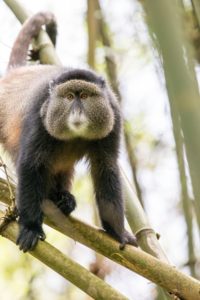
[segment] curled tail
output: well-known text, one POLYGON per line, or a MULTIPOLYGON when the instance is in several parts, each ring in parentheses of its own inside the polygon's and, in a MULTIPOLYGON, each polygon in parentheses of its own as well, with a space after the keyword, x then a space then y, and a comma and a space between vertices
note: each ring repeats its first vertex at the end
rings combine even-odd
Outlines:
POLYGON ((37 36, 42 26, 44 25, 46 26, 46 30, 49 35, 51 40, 55 47, 56 42, 57 26, 56 22, 55 17, 52 13, 48 12, 41 12, 34 15, 24 22, 24 23, 14 43, 10 56, 8 65, 7 70, 25 65, 26 64, 28 49, 32 39, 33 38, 37 36))

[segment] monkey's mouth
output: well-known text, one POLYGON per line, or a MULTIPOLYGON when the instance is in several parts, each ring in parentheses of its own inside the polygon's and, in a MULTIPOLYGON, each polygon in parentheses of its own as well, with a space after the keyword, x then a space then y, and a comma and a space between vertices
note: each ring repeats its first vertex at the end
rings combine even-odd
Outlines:
POLYGON ((68 121, 68 126, 71 131, 77 136, 80 136, 84 134, 88 126, 87 127, 88 123, 86 116, 83 114, 70 114, 68 121))
POLYGON ((73 122, 73 127, 77 128, 77 129, 83 125, 81 121, 78 120, 73 122))
POLYGON ((74 120, 74 121, 69 123, 69 127, 72 129, 77 129, 86 128, 87 127, 87 123, 85 120, 84 122, 79 120, 74 120))

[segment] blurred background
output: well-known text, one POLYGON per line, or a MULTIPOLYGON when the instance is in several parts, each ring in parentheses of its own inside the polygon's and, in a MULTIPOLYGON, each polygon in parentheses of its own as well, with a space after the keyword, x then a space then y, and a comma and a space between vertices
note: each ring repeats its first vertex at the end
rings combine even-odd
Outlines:
MULTIPOLYGON (((200 278, 199 254, 200 250, 199 228, 193 209, 194 197, 188 165, 184 148, 183 155, 188 201, 188 205, 184 205, 183 198, 183 190, 180 179, 180 166, 178 162, 170 107, 163 68, 163 62, 159 53, 159 47, 156 42, 153 30, 149 24, 141 1, 133 0, 99 0, 104 18, 106 30, 111 45, 105 45, 97 39, 95 46, 95 64, 88 55, 88 2, 81 0, 72 1, 68 0, 55 1, 51 0, 37 0, 31 1, 19 0, 22 5, 32 13, 44 10, 50 10, 55 14, 58 25, 58 40, 56 50, 64 66, 87 68, 90 64, 100 73, 109 78, 108 70, 106 66, 105 56, 111 56, 115 62, 118 86, 121 97, 121 104, 130 151, 126 151, 127 140, 122 139, 120 162, 130 181, 136 185, 137 191, 150 223, 154 230, 160 234, 160 242, 171 263, 184 272, 200 278)), ((89 299, 89 297, 44 265, 27 255, 22 254, 14 244, 0 237, 0 294, 2 300, 23 300, 27 299, 36 300, 89 299)), ((156 286, 152 283, 143 278, 108 260, 104 260, 102 270, 105 280, 129 298, 136 300, 149 300, 160 299, 156 286)), ((95 218, 94 199, 89 173, 83 160, 77 167, 73 190, 78 202, 77 210, 73 215, 92 224, 95 218)), ((19 22, 4 2, 0 0, 0 74, 4 75, 13 43, 21 27, 19 22)), ((197 16, 194 11, 193 1, 180 1, 184 23, 183 28, 186 38, 193 47, 191 60, 193 65, 193 69, 198 79, 200 56, 200 27, 197 16)), ((97 260, 95 253, 82 245, 64 237, 46 226, 47 240, 84 266, 91 269, 91 264, 97 260)))

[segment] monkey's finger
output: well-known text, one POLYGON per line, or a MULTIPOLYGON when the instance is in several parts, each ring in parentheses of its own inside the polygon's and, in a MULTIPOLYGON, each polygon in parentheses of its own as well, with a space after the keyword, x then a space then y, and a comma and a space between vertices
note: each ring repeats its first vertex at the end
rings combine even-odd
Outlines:
POLYGON ((37 242, 38 238, 36 233, 29 230, 27 230, 26 234, 25 234, 22 236, 21 237, 19 246, 21 246, 18 248, 24 252, 27 252, 29 250, 33 247, 34 247, 37 242))
POLYGON ((31 244, 28 250, 33 250, 38 242, 38 241, 40 238, 37 234, 32 240, 31 244))
POLYGON ((27 228, 25 228, 25 227, 21 225, 20 228, 20 229, 16 242, 17 245, 20 245, 22 240, 22 237, 27 234, 27 228))
POLYGON ((33 250, 38 242, 39 238, 40 240, 44 240, 46 238, 46 234, 45 236, 44 232, 40 233, 36 232, 32 231, 34 232, 29 232, 29 236, 26 242, 23 247, 23 252, 27 252, 28 251, 33 250))
POLYGON ((41 232, 39 234, 39 239, 43 241, 46 239, 46 235, 42 229, 41 232))
POLYGON ((18 246, 19 244, 19 249, 23 251, 23 252, 27 252, 28 250, 32 250, 36 245, 39 239, 45 239, 45 235, 43 231, 41 230, 39 231, 42 231, 38 233, 38 231, 33 230, 33 231, 25 227, 21 227, 19 235, 17 240, 16 242, 18 246))
POLYGON ((19 249, 23 251, 23 252, 27 252, 30 247, 31 241, 30 240, 26 238, 25 240, 24 237, 22 237, 19 242, 19 249))

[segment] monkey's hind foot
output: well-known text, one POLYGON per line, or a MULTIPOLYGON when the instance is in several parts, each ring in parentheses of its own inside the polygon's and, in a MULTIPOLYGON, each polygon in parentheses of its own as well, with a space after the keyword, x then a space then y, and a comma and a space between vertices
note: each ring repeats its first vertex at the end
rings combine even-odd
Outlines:
POLYGON ((119 247, 121 251, 122 250, 124 249, 126 244, 129 244, 133 246, 138 247, 137 241, 135 236, 130 233, 129 232, 125 230, 122 241, 121 242, 119 247))
POLYGON ((45 240, 46 236, 41 226, 39 225, 25 226, 27 225, 20 224, 20 229, 19 234, 17 239, 16 244, 19 245, 19 249, 23 251, 24 252, 26 252, 33 249, 36 245, 39 239, 40 240, 45 240))
POLYGON ((57 205, 56 206, 62 211, 63 215, 64 213, 67 217, 76 207, 76 203, 75 199, 73 195, 67 191, 62 191, 57 194, 57 200, 53 202, 57 205))
POLYGON ((103 221, 103 226, 107 233, 118 241, 119 241, 120 245, 119 244, 119 249, 122 250, 124 249, 126 244, 129 244, 133 246, 138 247, 137 241, 134 235, 125 230, 125 229, 119 233, 116 232, 111 225, 107 222, 103 221))

